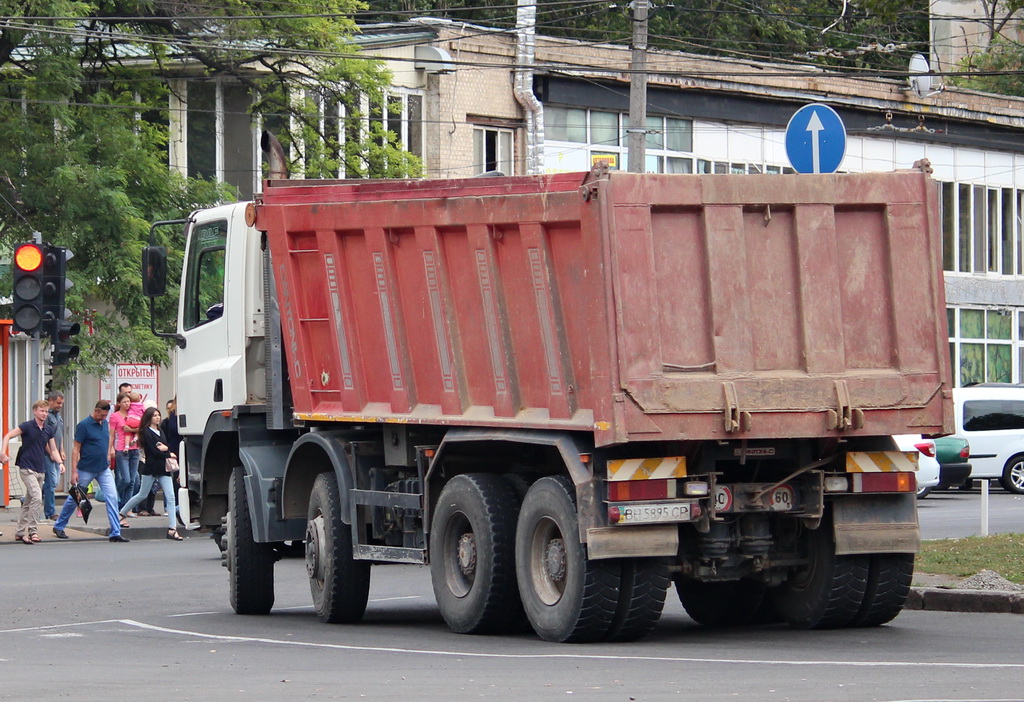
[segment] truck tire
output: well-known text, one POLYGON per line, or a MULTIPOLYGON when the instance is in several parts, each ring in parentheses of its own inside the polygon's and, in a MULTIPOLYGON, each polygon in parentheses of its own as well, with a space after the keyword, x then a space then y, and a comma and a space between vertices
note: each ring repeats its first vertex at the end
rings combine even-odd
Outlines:
POLYGON ((228 523, 224 539, 227 543, 227 562, 230 586, 230 603, 236 613, 242 615, 261 615, 270 613, 274 602, 274 564, 276 559, 273 547, 269 544, 256 543, 253 538, 252 521, 244 486, 242 467, 236 467, 229 477, 229 502, 228 523))
POLYGON ((771 590, 778 615, 792 627, 802 629, 824 629, 850 626, 859 613, 864 597, 869 568, 869 558, 865 556, 836 556, 830 520, 824 520, 818 529, 805 531, 805 544, 809 562, 807 567, 794 571, 788 581, 771 590))
POLYGON ((621 566, 619 596, 615 615, 605 639, 618 642, 639 640, 652 631, 660 620, 670 582, 668 567, 664 559, 638 558, 618 560, 621 566))
POLYGON ((864 598, 859 613, 853 622, 853 626, 868 627, 883 625, 893 620, 902 610, 910 591, 914 566, 914 554, 875 554, 870 556, 869 571, 864 598))
POLYGON ((562 475, 538 479, 529 489, 519 516, 516 532, 516 574, 526 616, 534 630, 542 639, 554 642, 588 642, 602 640, 609 632, 617 610, 621 568, 615 561, 588 560, 579 536, 575 489, 571 481, 562 475))
POLYGON ((515 575, 515 527, 521 501, 512 484, 499 475, 477 473, 455 476, 442 490, 433 516, 430 540, 431 578, 436 601, 447 624, 455 633, 472 634, 505 632, 522 619, 522 607, 515 575))
POLYGON ((767 589, 763 582, 747 579, 733 581, 705 582, 680 577, 676 582, 676 590, 684 609, 691 618, 699 624, 710 627, 733 627, 756 623, 765 601, 767 589))
POLYGON ((1007 462, 1000 478, 1000 483, 1004 489, 1011 493, 1018 494, 1024 494, 1024 455, 1016 455, 1007 462))
POLYGON ((331 471, 318 474, 312 489, 308 508, 305 544, 305 561, 314 608, 321 621, 328 623, 354 623, 362 620, 368 600, 370 577, 370 564, 366 561, 358 561, 353 558, 352 528, 341 520, 340 497, 336 476, 331 471))

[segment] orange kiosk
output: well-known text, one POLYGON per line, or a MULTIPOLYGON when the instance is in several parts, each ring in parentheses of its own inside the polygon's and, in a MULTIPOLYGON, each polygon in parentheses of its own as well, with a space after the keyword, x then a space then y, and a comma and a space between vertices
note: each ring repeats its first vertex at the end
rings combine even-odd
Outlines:
MULTIPOLYGON (((0 320, 0 370, 0 383, 0 395, 0 427, 4 435, 8 431, 10 419, 10 393, 11 389, 10 376, 10 356, 9 351, 10 345, 12 324, 12 320, 0 320)), ((9 501, 10 483, 7 465, 0 465, 0 475, 2 475, 2 507, 7 508, 9 501)))

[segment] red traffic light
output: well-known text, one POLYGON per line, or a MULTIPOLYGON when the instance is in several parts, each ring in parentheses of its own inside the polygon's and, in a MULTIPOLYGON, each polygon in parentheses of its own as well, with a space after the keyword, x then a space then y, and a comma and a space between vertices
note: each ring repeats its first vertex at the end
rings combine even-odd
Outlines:
POLYGON ((43 262, 43 255, 41 247, 32 243, 27 243, 19 246, 15 251, 14 260, 16 267, 21 270, 27 272, 34 272, 40 268, 43 262))

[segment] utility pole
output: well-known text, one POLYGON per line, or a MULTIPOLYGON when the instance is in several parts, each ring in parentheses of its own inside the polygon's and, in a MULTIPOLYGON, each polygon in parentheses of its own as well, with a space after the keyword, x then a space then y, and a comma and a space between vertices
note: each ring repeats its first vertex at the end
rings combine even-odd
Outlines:
POLYGON ((633 0, 631 4, 633 29, 632 40, 629 126, 627 130, 628 172, 645 173, 646 149, 647 75, 646 64, 649 6, 649 0, 633 0))

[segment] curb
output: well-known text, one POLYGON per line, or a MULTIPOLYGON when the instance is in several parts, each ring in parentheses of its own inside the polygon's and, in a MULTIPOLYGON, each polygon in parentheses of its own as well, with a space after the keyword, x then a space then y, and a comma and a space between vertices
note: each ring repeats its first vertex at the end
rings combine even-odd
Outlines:
POLYGON ((1024 592, 918 587, 912 587, 904 608, 910 610, 919 610, 976 613, 1001 613, 1024 614, 1024 592))

